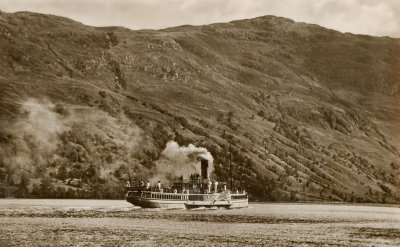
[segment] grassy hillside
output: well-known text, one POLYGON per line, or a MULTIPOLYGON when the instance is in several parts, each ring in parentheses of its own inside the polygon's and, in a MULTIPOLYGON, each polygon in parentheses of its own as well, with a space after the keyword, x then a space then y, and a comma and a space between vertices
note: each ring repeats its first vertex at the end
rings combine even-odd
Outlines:
POLYGON ((392 202, 400 201, 400 169, 398 132, 400 71, 400 40, 342 33, 320 27, 273 16, 202 26, 184 26, 158 30, 143 30, 135 31, 120 27, 92 27, 61 17, 24 12, 14 14, 0 13, 0 191, 3 196, 118 198, 122 196, 128 171, 136 178, 170 178, 173 170, 185 169, 185 164, 194 162, 189 153, 190 148, 206 148, 214 158, 213 177, 218 180, 229 180, 229 142, 232 146, 235 187, 245 188, 255 200, 310 200, 392 202), (169 140, 178 143, 173 151, 165 148, 169 140))

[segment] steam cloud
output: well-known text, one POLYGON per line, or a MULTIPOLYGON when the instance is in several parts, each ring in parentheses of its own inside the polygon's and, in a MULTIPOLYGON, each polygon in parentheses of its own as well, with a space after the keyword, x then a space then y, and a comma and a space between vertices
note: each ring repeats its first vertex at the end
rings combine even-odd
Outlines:
POLYGON ((120 166, 133 167, 137 175, 150 176, 152 180, 159 179, 166 181, 171 181, 181 176, 186 177, 196 173, 200 174, 200 163, 199 158, 207 159, 209 163, 209 175, 213 170, 213 157, 207 149, 202 147, 197 147, 192 144, 184 147, 173 141, 168 142, 160 157, 155 163, 155 167, 148 169, 140 165, 140 161, 147 156, 141 155, 144 150, 153 149, 152 140, 139 128, 123 115, 116 118, 97 108, 80 106, 56 105, 45 99, 40 100, 31 98, 21 104, 19 117, 14 121, 9 123, 0 130, 3 136, 10 136, 9 141, 0 143, 0 174, 0 179, 12 179, 13 184, 18 184, 22 173, 30 174, 34 177, 40 177, 52 170, 57 173, 57 167, 63 166, 71 168, 74 163, 87 164, 94 164, 99 170, 100 177, 107 179, 120 166))
POLYGON ((57 146, 60 142, 58 134, 69 129, 61 120, 59 115, 50 109, 55 107, 51 102, 47 101, 40 102, 34 99, 29 99, 21 105, 21 116, 14 122, 9 124, 6 128, 5 132, 15 137, 9 145, 3 144, 0 147, 0 161, 9 171, 12 175, 16 175, 12 171, 19 169, 29 172, 33 172, 34 168, 44 165, 48 159, 50 159, 57 146))
POLYGON ((157 175, 159 179, 165 179, 170 180, 181 176, 188 177, 192 174, 196 173, 200 174, 200 163, 198 158, 208 159, 209 169, 209 175, 213 170, 213 158, 210 152, 205 148, 201 147, 197 147, 190 143, 188 146, 179 146, 179 144, 174 141, 169 141, 166 146, 162 153, 162 157, 156 162, 157 170, 157 175))
POLYGON ((84 155, 80 161, 97 165, 102 164, 99 168, 102 177, 106 177, 110 171, 121 165, 129 163, 131 154, 135 152, 141 140, 142 131, 122 115, 117 119, 102 110, 90 107, 72 106, 58 106, 45 99, 40 100, 31 98, 21 103, 19 117, 2 128, 3 136, 9 136, 9 141, 0 144, 0 171, 4 180, 4 174, 8 174, 8 179, 12 179, 14 184, 18 183, 21 172, 39 175, 48 171, 44 169, 52 163, 66 165, 75 162, 68 159, 68 155, 84 155), (111 162, 104 161, 106 154, 111 162))

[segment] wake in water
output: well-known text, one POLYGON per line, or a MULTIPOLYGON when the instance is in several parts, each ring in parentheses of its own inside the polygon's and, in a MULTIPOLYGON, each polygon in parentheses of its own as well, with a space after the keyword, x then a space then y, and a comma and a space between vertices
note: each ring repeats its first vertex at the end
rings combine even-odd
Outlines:
POLYGON ((230 210, 226 208, 210 207, 200 207, 196 208, 189 209, 187 210, 194 211, 198 211, 213 210, 219 210, 217 209, 224 210, 230 210))

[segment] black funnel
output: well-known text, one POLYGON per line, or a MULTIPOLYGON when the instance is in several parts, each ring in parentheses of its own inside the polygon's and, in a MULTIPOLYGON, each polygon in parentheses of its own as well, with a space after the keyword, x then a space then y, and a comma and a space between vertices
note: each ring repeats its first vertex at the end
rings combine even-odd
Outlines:
POLYGON ((202 179, 208 179, 208 160, 204 159, 201 159, 201 175, 202 179))

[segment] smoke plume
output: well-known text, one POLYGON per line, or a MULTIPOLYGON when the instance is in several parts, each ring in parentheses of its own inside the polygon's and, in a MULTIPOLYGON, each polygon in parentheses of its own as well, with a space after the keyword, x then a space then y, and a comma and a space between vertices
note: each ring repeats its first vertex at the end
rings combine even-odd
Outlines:
POLYGON ((33 99, 29 99, 21 104, 20 113, 21 111, 20 117, 14 122, 7 125, 5 132, 9 135, 15 137, 10 141, 11 143, 2 144, 0 150, 0 162, 6 167, 12 170, 21 169, 31 173, 34 167, 39 167, 45 164, 55 150, 60 142, 58 135, 63 132, 69 130, 69 127, 64 124, 58 114, 50 110, 55 107, 50 101, 40 101, 33 99))
POLYGON ((161 158, 156 162, 156 166, 157 170, 155 175, 160 179, 165 179, 170 180, 182 176, 188 178, 192 174, 196 173, 200 174, 200 163, 199 158, 207 159, 209 166, 209 175, 213 170, 213 158, 210 152, 205 148, 201 147, 197 147, 190 143, 188 146, 179 146, 179 144, 174 141, 170 141, 166 144, 166 148, 163 150, 161 158))
MULTIPOLYGON (((70 178, 78 168, 84 174, 90 166, 95 166, 97 170, 96 175, 106 180, 112 178, 115 171, 122 167, 122 175, 126 168, 133 169, 134 173, 165 181, 171 181, 182 176, 187 178, 192 174, 200 174, 200 158, 208 160, 209 166, 208 173, 211 174, 213 170, 213 157, 207 149, 190 144, 186 146, 179 146, 175 141, 169 141, 154 166, 147 168, 141 165, 141 161, 147 159, 144 151, 154 149, 152 144, 153 140, 141 129, 135 125, 122 114, 117 116, 112 116, 108 113, 97 108, 83 106, 54 104, 48 100, 29 99, 21 103, 19 117, 6 127, 0 130, 3 136, 11 136, 9 142, 0 142, 0 179, 9 181, 10 177, 13 181, 12 184, 17 184, 22 172, 27 173, 39 178, 49 173, 58 174, 59 168, 63 167, 68 174, 59 177, 70 178)), ((82 175, 76 175, 78 179, 82 175)))
POLYGON ((2 135, 8 137, 8 141, 0 143, 0 179, 5 180, 14 184, 18 183, 21 172, 31 173, 40 176, 51 171, 57 172, 57 166, 63 166, 67 167, 76 162, 85 165, 93 164, 99 168, 100 176, 105 177, 117 167, 130 163, 132 153, 136 152, 138 144, 141 140, 141 130, 129 120, 122 115, 117 118, 97 108, 73 105, 56 105, 45 99, 40 100, 31 98, 21 103, 19 117, 0 129, 2 135), (53 164, 54 168, 46 169, 53 164))

